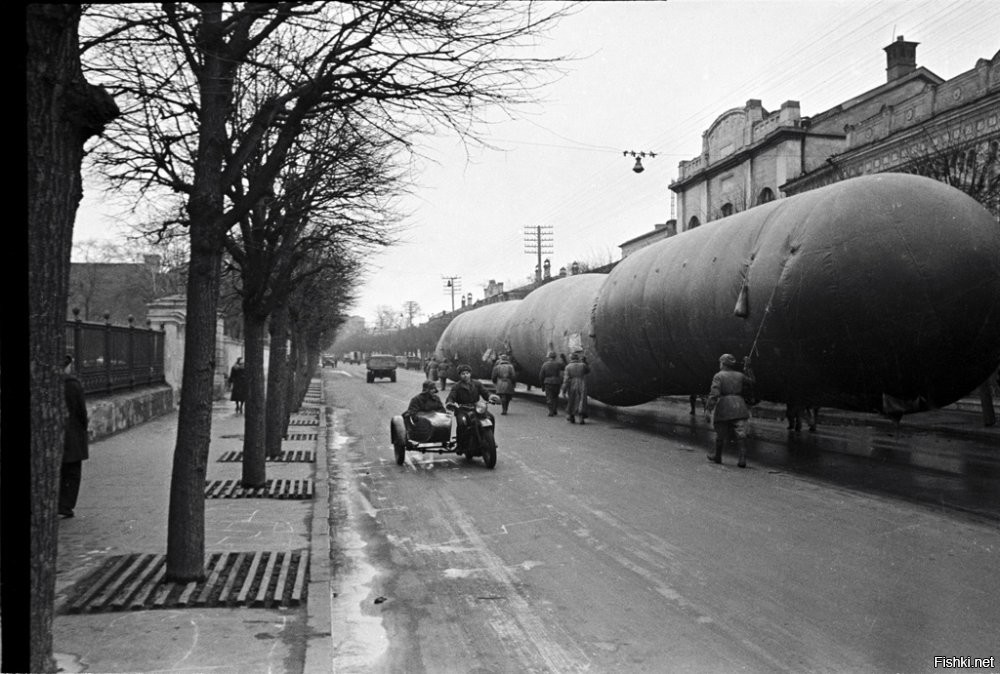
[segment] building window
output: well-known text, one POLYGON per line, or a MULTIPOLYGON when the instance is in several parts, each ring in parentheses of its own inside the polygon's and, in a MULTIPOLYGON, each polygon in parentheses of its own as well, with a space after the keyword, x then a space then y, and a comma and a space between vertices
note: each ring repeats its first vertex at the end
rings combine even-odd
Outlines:
POLYGON ((770 188, 766 187, 760 191, 758 199, 758 204, 764 204, 772 201, 775 199, 773 191, 770 188))
POLYGON ((721 208, 721 213, 722 217, 727 217, 733 214, 733 205, 730 203, 725 203, 721 208))
POLYGON ((700 221, 696 216, 692 216, 689 221, 687 228, 688 230, 696 228, 700 225, 700 221))

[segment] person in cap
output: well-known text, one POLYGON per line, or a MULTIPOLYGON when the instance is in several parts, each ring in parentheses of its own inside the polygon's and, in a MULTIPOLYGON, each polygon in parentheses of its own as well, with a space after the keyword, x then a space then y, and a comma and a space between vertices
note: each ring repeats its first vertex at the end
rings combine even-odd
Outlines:
POLYGON ((496 387, 496 394, 500 397, 502 409, 501 414, 506 416, 516 383, 516 371, 507 354, 501 354, 496 365, 492 368, 491 378, 496 387))
POLYGON ((412 418, 417 412, 446 412, 445 408, 437 394, 438 390, 436 384, 433 380, 427 380, 423 382, 422 391, 411 399, 408 407, 403 416, 412 418))
POLYGON ((744 389, 751 386, 753 382, 751 378, 736 369, 736 358, 731 354, 725 353, 719 359, 720 370, 714 375, 706 406, 715 432, 715 452, 708 454, 708 459, 718 464, 722 464, 722 452, 725 444, 731 440, 737 444, 738 452, 738 466, 743 469, 746 465, 746 454, 745 441, 750 413, 744 398, 744 389))
POLYGON ((590 372, 589 365, 581 352, 575 352, 571 355, 569 364, 564 368, 564 378, 561 391, 567 396, 567 418, 570 423, 576 423, 576 419, 579 418, 579 423, 584 425, 587 415, 588 397, 586 383, 586 377, 590 372))
MULTIPOLYGON (((495 403, 500 401, 498 396, 490 394, 482 383, 471 378, 472 371, 470 366, 466 364, 460 364, 456 370, 460 380, 454 384, 449 392, 446 403, 457 405, 473 405, 480 399, 495 403)), ((456 438, 460 454, 463 446, 467 427, 466 412, 459 407, 455 412, 457 434, 456 438)))
POLYGON ((550 350, 547 354, 547 359, 541 366, 538 377, 542 384, 549 412, 548 417, 556 416, 558 407, 559 392, 563 379, 563 369, 567 366, 564 354, 561 359, 557 361, 555 351, 550 350))

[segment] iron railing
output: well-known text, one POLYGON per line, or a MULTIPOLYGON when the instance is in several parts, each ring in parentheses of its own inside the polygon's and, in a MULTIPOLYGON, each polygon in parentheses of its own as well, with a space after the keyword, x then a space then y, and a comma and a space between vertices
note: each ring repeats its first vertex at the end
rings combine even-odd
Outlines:
POLYGON ((128 317, 129 326, 115 326, 110 324, 110 314, 106 313, 104 323, 83 322, 79 317, 79 309, 73 309, 75 320, 66 321, 66 338, 67 352, 74 357, 74 371, 79 378, 86 394, 105 394, 152 384, 165 383, 164 364, 164 351, 165 331, 150 329, 148 319, 146 328, 135 328, 133 316, 128 317))

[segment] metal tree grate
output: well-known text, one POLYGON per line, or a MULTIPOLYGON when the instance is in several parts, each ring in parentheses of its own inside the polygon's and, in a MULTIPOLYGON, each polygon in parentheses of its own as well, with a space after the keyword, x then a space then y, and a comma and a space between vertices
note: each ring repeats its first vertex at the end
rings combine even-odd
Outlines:
POLYGON ((206 481, 205 490, 205 498, 267 498, 290 499, 313 499, 314 491, 313 479, 270 479, 266 481, 264 486, 255 488, 244 488, 238 480, 228 479, 230 480, 216 480, 206 481))
POLYGON ((234 552, 211 553, 205 569, 205 580, 185 583, 163 581, 166 569, 165 554, 137 553, 108 557, 96 570, 79 581, 70 591, 70 598, 63 610, 68 613, 108 612, 159 609, 235 607, 284 608, 296 607, 305 603, 308 584, 309 550, 280 551, 234 552))
MULTIPOLYGON (((312 450, 287 450, 281 452, 277 458, 266 457, 266 461, 281 462, 303 462, 310 463, 315 462, 315 452, 312 450)), ((235 450, 223 452, 219 457, 218 462, 242 462, 243 458, 243 451, 235 450)))

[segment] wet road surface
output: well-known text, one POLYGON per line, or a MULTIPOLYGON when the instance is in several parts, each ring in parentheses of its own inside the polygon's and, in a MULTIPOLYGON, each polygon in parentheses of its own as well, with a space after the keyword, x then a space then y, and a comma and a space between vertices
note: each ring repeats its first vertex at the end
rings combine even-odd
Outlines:
POLYGON ((995 602, 1000 534, 989 500, 997 481, 959 485, 966 506, 951 508, 941 486, 952 478, 888 475, 889 489, 873 469, 903 451, 914 466, 928 450, 899 447, 900 438, 871 437, 866 450, 844 428, 824 428, 790 446, 785 432, 767 426, 755 433, 748 470, 736 469, 730 453, 721 467, 704 460, 709 436, 694 422, 665 433, 652 433, 595 418, 584 427, 546 416, 543 406, 515 399, 508 416, 497 417, 498 462, 495 470, 451 456, 408 453, 405 465, 396 466, 389 441, 389 422, 419 390, 420 374, 400 372, 398 383, 365 384, 362 367, 324 373, 328 404, 337 408, 331 449, 335 566, 333 671, 344 672, 832 672, 933 671, 934 655, 1000 656, 1000 604, 995 602), (975 490, 984 489, 986 507, 977 506, 975 490), (922 489, 934 498, 914 499, 922 489))

